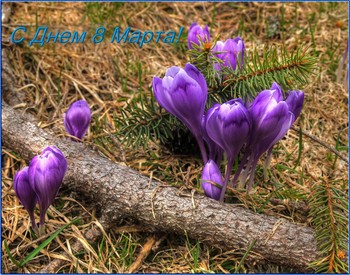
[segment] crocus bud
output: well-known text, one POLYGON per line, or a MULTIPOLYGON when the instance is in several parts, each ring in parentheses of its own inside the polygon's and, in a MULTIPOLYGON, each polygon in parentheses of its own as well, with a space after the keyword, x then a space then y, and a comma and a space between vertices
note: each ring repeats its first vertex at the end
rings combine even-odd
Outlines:
POLYGON ((33 158, 30 163, 28 172, 30 185, 34 191, 37 197, 40 210, 40 225, 43 226, 44 224, 46 211, 53 202, 56 195, 63 180, 63 178, 67 169, 67 162, 63 154, 57 147, 53 146, 49 146, 43 150, 42 154, 33 158))
POLYGON ((64 124, 65 128, 69 135, 71 135, 77 137, 77 138, 82 139, 86 133, 89 127, 91 118, 91 112, 89 107, 86 101, 84 100, 78 100, 72 104, 64 115, 64 124))
POLYGON ((35 229, 36 225, 34 217, 34 211, 37 201, 37 197, 34 191, 31 187, 29 182, 28 167, 26 167, 19 171, 15 174, 13 186, 17 197, 29 214, 32 224, 33 229, 35 229))
POLYGON ((200 43, 198 37, 200 38, 202 42, 210 41, 210 35, 208 25, 207 25, 203 28, 196 23, 193 23, 190 27, 188 34, 188 48, 191 49, 193 48, 192 43, 199 45, 200 45, 200 43))
POLYGON ((249 136, 251 128, 251 120, 248 111, 244 105, 241 99, 233 99, 221 105, 215 106, 212 111, 208 115, 206 125, 206 129, 208 134, 210 138, 216 142, 227 154, 230 159, 234 160, 238 154, 243 145, 247 140, 249 136))
POLYGON ((217 165, 214 160, 209 160, 206 164, 203 169, 201 178, 202 180, 202 187, 206 195, 207 196, 213 199, 218 200, 220 199, 220 194, 221 196, 222 189, 215 185, 223 186, 223 179, 220 171, 217 165))

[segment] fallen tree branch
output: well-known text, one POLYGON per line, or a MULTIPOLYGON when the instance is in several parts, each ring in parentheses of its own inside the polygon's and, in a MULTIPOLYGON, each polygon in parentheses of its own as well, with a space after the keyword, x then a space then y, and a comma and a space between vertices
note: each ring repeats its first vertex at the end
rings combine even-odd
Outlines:
POLYGON ((67 158, 68 162, 68 168, 64 181, 65 186, 91 199, 101 210, 101 214, 109 219, 108 223, 123 216, 133 219, 143 225, 145 231, 161 231, 180 234, 186 233, 191 237, 211 245, 225 250, 240 249, 244 252, 252 242, 257 240, 252 250, 254 255, 260 254, 261 259, 292 267, 299 271, 311 271, 307 266, 316 259, 318 253, 312 228, 294 224, 286 220, 255 213, 241 207, 233 205, 225 205, 198 194, 181 193, 178 188, 161 185, 140 174, 128 167, 112 162, 82 143, 73 142, 67 139, 59 139, 46 132, 30 122, 29 114, 19 114, 3 101, 2 106, 2 129, 3 145, 8 148, 21 154, 24 159, 28 161, 35 155, 39 153, 48 145, 55 145, 60 148, 67 158))

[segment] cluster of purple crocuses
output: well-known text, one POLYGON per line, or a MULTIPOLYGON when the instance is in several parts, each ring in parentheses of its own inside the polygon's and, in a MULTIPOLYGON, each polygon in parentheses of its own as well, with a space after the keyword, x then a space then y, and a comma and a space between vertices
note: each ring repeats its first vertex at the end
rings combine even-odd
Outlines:
MULTIPOLYGON (((163 108, 183 122, 194 136, 199 146, 204 164, 201 177, 203 190, 207 196, 216 200, 223 201, 227 186, 235 187, 240 176, 241 187, 245 187, 248 176, 247 192, 252 189, 257 162, 263 153, 268 152, 267 162, 265 168, 267 167, 271 158, 272 148, 279 140, 283 138, 301 112, 304 100, 304 93, 300 91, 289 91, 285 100, 281 88, 277 83, 273 83, 270 89, 260 92, 253 102, 244 102, 239 98, 231 100, 222 104, 215 104, 205 112, 205 108, 208 95, 208 88, 205 78, 194 65, 188 63, 184 69, 174 66, 167 70, 163 79, 154 76, 152 83, 155 97, 158 102, 163 108), (225 153, 227 157, 226 171, 223 177, 220 168, 225 153), (231 174, 234 164, 238 167, 232 179, 231 174), (235 164, 243 147, 246 149, 241 154, 240 162, 235 164)), ((240 44, 241 53, 244 58, 244 44, 239 37, 231 41, 227 40, 224 45, 228 45, 227 52, 222 53, 223 61, 235 68, 237 56, 236 46, 240 44)), ((194 23, 190 29, 188 39, 190 48, 192 44, 199 44, 199 39, 209 40, 210 36, 207 27, 201 28, 194 23)), ((239 64, 244 64, 244 60, 239 64)))
MULTIPOLYGON (((67 160, 61 151, 55 146, 49 146, 42 151, 41 155, 35 157, 31 160, 29 165, 16 173, 13 185, 17 197, 29 214, 33 230, 40 236, 44 233, 45 216, 49 207, 53 202, 58 192, 59 188, 62 183, 67 167, 67 160), (39 203, 40 215, 39 228, 36 223, 34 215, 35 205, 39 203)), ((82 139, 89 127, 91 116, 91 111, 85 100, 80 100, 73 103, 64 115, 64 125, 69 135, 74 136, 73 141, 77 138, 82 139)))

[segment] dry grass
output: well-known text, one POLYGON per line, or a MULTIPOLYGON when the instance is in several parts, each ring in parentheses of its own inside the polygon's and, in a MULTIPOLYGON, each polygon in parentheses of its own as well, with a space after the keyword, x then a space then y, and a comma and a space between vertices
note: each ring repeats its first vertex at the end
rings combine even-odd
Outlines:
MULTIPOLYGON (((194 155, 175 155, 153 143, 147 149, 134 151, 123 147, 115 141, 107 146, 95 143, 98 137, 111 135, 117 132, 113 118, 138 93, 149 93, 151 80, 154 75, 161 75, 171 65, 183 66, 186 62, 183 47, 158 43, 151 43, 140 48, 136 45, 110 43, 107 39, 102 43, 96 45, 87 40, 81 44, 48 44, 43 47, 24 45, 15 46, 7 41, 13 29, 20 25, 28 26, 28 37, 33 37, 36 25, 48 25, 52 32, 66 30, 93 33, 100 24, 91 15, 97 8, 83 3, 17 3, 12 6, 10 21, 3 26, 3 39, 15 80, 15 87, 24 100, 17 108, 33 113, 40 121, 40 127, 51 129, 56 135, 65 136, 62 115, 73 101, 85 98, 93 112, 93 123, 85 141, 95 145, 101 152, 114 161, 123 162, 149 176, 169 183, 178 184, 187 189, 197 188, 197 179, 201 169, 200 160, 194 155)), ((186 29, 194 20, 203 25, 212 22, 211 34, 219 34, 223 40, 241 33, 247 48, 260 47, 270 42, 284 43, 291 49, 303 42, 312 43, 320 55, 317 74, 305 88, 306 100, 302 115, 295 124, 334 148, 337 143, 348 146, 348 93, 341 83, 336 83, 336 70, 346 48, 348 16, 346 3, 287 3, 283 5, 284 24, 281 20, 282 3, 219 3, 215 4, 193 3, 127 3, 123 4, 107 3, 103 18, 110 31, 117 25, 124 29, 127 25, 140 30, 178 30, 182 25, 186 29), (108 14, 108 10, 113 10, 113 15, 108 14)), ((2 272, 38 272, 54 259, 66 259, 59 272, 119 273, 127 272, 150 237, 130 221, 122 221, 95 243, 87 244, 83 235, 93 226, 98 225, 94 207, 77 194, 71 194, 66 188, 62 188, 59 196, 47 214, 47 232, 53 232, 77 216, 82 217, 83 221, 68 228, 20 270, 11 261, 3 249, 2 272), (78 240, 85 244, 82 251, 71 251, 71 245, 78 240), (117 229, 124 225, 123 233, 117 229)), ((276 188, 277 179, 284 183, 281 194, 287 190, 307 194, 311 185, 322 177, 347 188, 347 163, 339 159, 326 148, 304 135, 301 162, 294 168, 299 151, 298 133, 291 130, 288 135, 277 147, 272 162, 271 181, 258 187, 254 195, 248 197, 232 189, 227 196, 251 209, 302 223, 308 223, 307 215, 297 209, 270 202, 265 205, 265 200, 276 188)), ((222 252, 182 236, 162 235, 156 237, 149 250, 150 254, 139 267, 139 272, 155 273, 214 272, 285 272, 290 270, 273 265, 239 265, 245 251, 222 252)), ((20 260, 39 244, 31 234, 27 214, 16 198, 12 187, 13 173, 27 164, 15 153, 3 148, 2 185, 2 239, 6 240, 15 258, 20 260)), ((186 35, 181 40, 186 45, 186 35)))

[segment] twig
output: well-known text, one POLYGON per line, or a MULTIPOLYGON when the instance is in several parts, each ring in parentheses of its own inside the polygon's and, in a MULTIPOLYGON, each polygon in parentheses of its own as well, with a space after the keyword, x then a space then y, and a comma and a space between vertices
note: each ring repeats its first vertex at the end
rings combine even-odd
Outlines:
POLYGON ((270 201, 273 205, 282 205, 286 207, 288 209, 294 209, 306 215, 309 213, 310 209, 306 202, 304 201, 292 201, 281 199, 271 198, 270 201))
POLYGON ((139 269, 142 264, 143 260, 147 258, 147 257, 150 253, 151 252, 154 245, 157 242, 158 238, 156 235, 150 235, 152 236, 148 237, 146 243, 145 243, 136 259, 130 267, 127 273, 134 273, 139 269))
MULTIPOLYGON (((315 136, 309 133, 302 130, 302 133, 306 136, 323 146, 335 154, 343 160, 348 164, 348 158, 343 155, 338 151, 315 136)), ((293 126, 290 128, 297 132, 300 132, 300 128, 295 128, 297 127, 293 126)))

